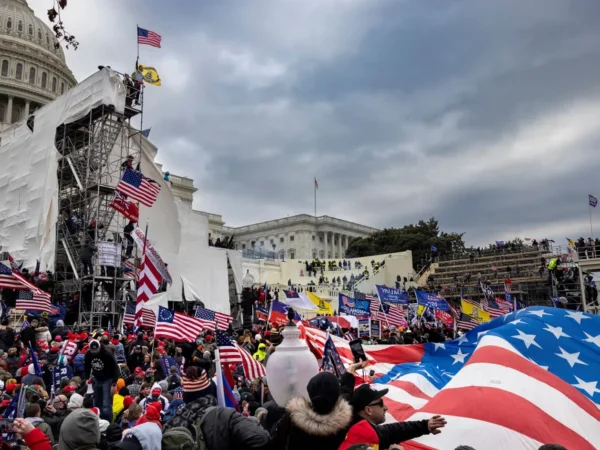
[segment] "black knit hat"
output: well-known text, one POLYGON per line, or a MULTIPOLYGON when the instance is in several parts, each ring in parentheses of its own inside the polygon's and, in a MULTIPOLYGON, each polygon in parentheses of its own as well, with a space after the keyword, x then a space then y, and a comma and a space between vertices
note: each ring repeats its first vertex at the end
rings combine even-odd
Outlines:
POLYGON ((340 396, 340 386, 338 380, 332 373, 326 372, 322 372, 312 377, 307 386, 307 390, 310 398, 313 410, 319 414, 327 414, 333 410, 340 396))

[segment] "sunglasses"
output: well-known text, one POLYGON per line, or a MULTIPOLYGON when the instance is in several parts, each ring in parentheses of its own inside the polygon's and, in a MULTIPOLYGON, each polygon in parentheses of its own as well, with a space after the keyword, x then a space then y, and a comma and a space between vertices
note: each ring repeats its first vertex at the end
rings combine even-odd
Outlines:
POLYGON ((378 406, 382 407, 384 406, 384 402, 383 399, 381 399, 376 402, 372 403, 367 406, 371 407, 378 406))

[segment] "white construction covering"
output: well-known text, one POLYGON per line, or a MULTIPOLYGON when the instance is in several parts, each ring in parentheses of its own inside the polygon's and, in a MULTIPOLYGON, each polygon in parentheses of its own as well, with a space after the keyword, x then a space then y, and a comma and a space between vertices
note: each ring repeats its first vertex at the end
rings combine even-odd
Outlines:
POLYGON ((115 106, 117 112, 123 112, 125 104, 125 90, 117 74, 106 68, 91 76, 52 102, 36 111, 33 134, 24 120, 0 134, 0 246, 2 250, 10 252, 17 262, 30 269, 35 268, 36 260, 40 260, 42 269, 54 270, 55 240, 55 229, 58 213, 57 197, 58 193, 57 169, 58 153, 54 146, 56 130, 59 125, 72 122, 83 117, 96 107, 102 104, 115 106))

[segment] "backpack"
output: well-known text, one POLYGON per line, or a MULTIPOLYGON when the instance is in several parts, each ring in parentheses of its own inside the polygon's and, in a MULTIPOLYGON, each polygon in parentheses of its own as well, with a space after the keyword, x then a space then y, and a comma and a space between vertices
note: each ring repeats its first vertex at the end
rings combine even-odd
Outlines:
MULTIPOLYGON (((175 417, 165 424, 163 438, 169 431, 183 428, 189 433, 194 446, 191 450, 206 450, 206 446, 201 428, 201 424, 208 413, 217 406, 216 397, 208 395, 188 404, 182 409, 176 413, 175 417)), ((177 439, 177 445, 185 445, 187 438, 179 432, 171 439, 177 439)), ((177 450, 189 450, 185 449, 177 447, 177 450)), ((164 446, 163 442, 163 449, 167 450, 164 446)))
POLYGON ((164 432, 162 436, 161 445, 162 450, 207 450, 202 439, 199 446, 194 440, 191 431, 183 427, 173 427, 164 432))

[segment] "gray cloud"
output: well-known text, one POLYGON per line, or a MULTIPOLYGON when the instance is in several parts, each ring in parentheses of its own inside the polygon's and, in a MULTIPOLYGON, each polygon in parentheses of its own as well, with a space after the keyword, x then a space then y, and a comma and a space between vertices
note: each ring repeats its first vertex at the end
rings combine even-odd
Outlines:
MULTIPOLYGON (((102 63, 124 70, 135 62, 135 22, 164 35, 162 50, 142 46, 140 61, 157 66, 164 83, 161 88, 147 87, 144 125, 153 127, 151 138, 159 146, 159 161, 169 170, 194 178, 198 190, 194 207, 222 214, 230 226, 313 211, 312 178, 319 179, 318 212, 376 226, 399 226, 436 215, 444 228, 467 232, 468 243, 479 244, 526 234, 563 241, 566 235, 588 234, 586 196, 598 189, 595 174, 600 168, 596 147, 600 134, 593 119, 600 113, 600 90, 597 80, 600 67, 600 5, 594 0, 571 3, 555 0, 541 2, 497 1, 445 2, 342 0, 336 2, 279 0, 248 2, 168 2, 105 2, 71 2, 63 18, 82 43, 78 52, 67 52, 68 62, 80 80, 102 63)), ((29 1, 39 11, 44 11, 45 0, 29 1)))

